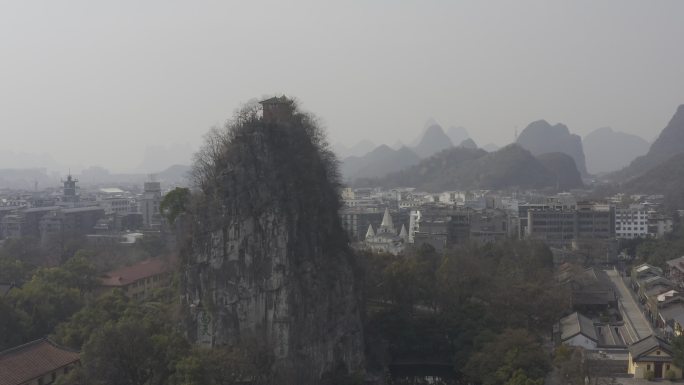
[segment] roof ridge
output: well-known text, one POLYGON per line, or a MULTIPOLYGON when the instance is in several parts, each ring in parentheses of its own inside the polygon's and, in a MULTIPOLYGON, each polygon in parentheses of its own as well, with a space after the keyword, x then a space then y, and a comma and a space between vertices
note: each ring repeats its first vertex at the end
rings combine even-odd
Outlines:
POLYGON ((74 353, 76 353, 81 354, 80 350, 75 349, 59 344, 48 337, 44 337, 45 341, 47 342, 54 347, 59 349, 68 351, 74 353))
POLYGON ((0 351, 0 359, 3 355, 7 354, 22 350, 23 349, 47 340, 47 337, 43 337, 36 340, 30 341, 20 345, 13 347, 7 349, 3 351, 0 351))
POLYGON ((49 337, 45 336, 38 339, 31 341, 25 343, 14 347, 9 348, 3 351, 0 351, 0 358, 5 355, 17 352, 29 347, 36 345, 42 342, 45 342, 56 348, 74 353, 80 354, 80 351, 69 347, 63 346, 53 341, 49 337))

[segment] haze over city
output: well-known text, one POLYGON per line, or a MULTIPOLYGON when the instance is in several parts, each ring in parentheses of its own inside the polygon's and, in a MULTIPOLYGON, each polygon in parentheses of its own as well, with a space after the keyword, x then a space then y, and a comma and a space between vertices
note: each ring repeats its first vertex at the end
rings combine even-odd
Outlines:
POLYGON ((429 117, 445 126, 464 126, 478 144, 494 143, 501 146, 513 141, 514 130, 539 119, 563 123, 580 136, 605 125, 652 141, 684 99, 684 55, 681 50, 683 2, 677 1, 523 1, 511 2, 382 1, 325 3, 314 1, 282 2, 87 2, 13 2, 0 5, 0 47, 4 56, 0 65, 0 156, 6 167, 18 167, 17 159, 30 159, 33 167, 53 160, 63 167, 82 168, 97 165, 120 171, 141 170, 146 148, 169 155, 169 162, 187 164, 209 128, 229 118, 236 107, 258 96, 285 95, 297 97, 304 109, 313 112, 322 120, 331 142, 350 146, 363 139, 390 144, 415 140, 429 117))

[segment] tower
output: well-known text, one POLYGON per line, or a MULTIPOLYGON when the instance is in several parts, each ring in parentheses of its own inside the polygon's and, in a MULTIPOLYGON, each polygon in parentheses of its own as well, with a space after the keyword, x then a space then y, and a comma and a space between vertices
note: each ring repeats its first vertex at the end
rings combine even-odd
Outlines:
POLYGON ((63 181, 63 194, 62 198, 63 202, 71 203, 76 204, 79 200, 79 196, 77 192, 77 184, 78 180, 73 178, 70 172, 66 180, 63 181))
POLYGON ((272 123, 284 120, 292 113, 294 108, 293 101, 284 96, 279 97, 275 97, 258 102, 262 105, 263 111, 263 119, 265 122, 272 123))
POLYGON ((161 222, 160 204, 162 198, 160 182, 149 181, 144 183, 144 191, 140 203, 140 210, 142 214, 143 224, 145 228, 153 228, 159 226, 161 222))

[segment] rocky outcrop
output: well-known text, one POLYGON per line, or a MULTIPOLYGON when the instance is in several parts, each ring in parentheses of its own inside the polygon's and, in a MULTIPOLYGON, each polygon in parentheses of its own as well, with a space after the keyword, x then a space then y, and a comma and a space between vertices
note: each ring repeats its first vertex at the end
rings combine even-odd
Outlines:
POLYGON ((514 188, 534 189, 541 188, 568 188, 579 187, 583 184, 574 177, 578 173, 572 158, 564 154, 544 155, 543 161, 533 156, 530 152, 515 144, 511 144, 495 152, 489 153, 481 149, 458 147, 446 150, 422 161, 418 164, 396 173, 389 174, 383 178, 368 180, 359 180, 356 184, 367 186, 382 186, 388 188, 410 185, 426 191, 436 192, 448 190, 490 189, 494 190, 514 188))
POLYGON ((454 145, 461 143, 471 137, 465 128, 461 126, 451 126, 447 129, 446 133, 449 138, 454 145))
POLYGON ((565 153, 573 158, 578 169, 582 175, 587 175, 587 172, 581 138, 577 135, 571 134, 567 126, 560 123, 552 126, 544 120, 540 120, 531 123, 522 131, 517 140, 518 144, 529 151, 535 156, 547 153, 558 152, 565 153))
POLYGON ((608 127, 604 127, 595 130, 583 138, 583 145, 586 158, 587 166, 589 172, 595 174, 611 172, 619 170, 627 166, 636 158, 647 153, 649 148, 649 143, 644 139, 638 136, 616 131, 608 127))
POLYGON ((364 351, 359 292, 355 276, 355 262, 337 215, 339 204, 334 156, 322 146, 322 135, 309 118, 292 107, 287 114, 277 113, 278 120, 261 119, 255 110, 243 113, 230 128, 229 132, 209 141, 194 171, 201 189, 189 219, 192 237, 185 254, 185 268, 182 281, 188 336, 198 343, 211 346, 232 345, 252 339, 262 344, 273 358, 272 372, 275 384, 318 384, 323 376, 342 367, 349 372, 362 370, 364 351))
POLYGON ((661 132, 657 139, 650 147, 648 153, 636 159, 627 167, 617 174, 617 179, 626 179, 638 176, 666 161, 674 156, 684 152, 684 105, 680 105, 672 118, 668 124, 661 132))
POLYGON ((420 141, 413 149, 416 154, 422 158, 427 158, 445 149, 454 147, 449 137, 444 132, 441 126, 437 124, 433 124, 428 127, 420 141))
POLYGON ((556 179, 556 188, 563 190, 583 187, 583 184, 581 176, 572 157, 563 153, 557 152, 555 153, 542 154, 536 157, 541 163, 555 175, 556 179))
POLYGON ((348 157, 343 160, 340 169, 345 180, 353 180, 361 178, 381 177, 389 173, 398 171, 416 164, 420 162, 420 157, 408 148, 403 146, 396 150, 391 148, 386 145, 382 145, 365 155, 360 157, 348 157))
POLYGON ((470 138, 467 138, 460 143, 458 147, 460 147, 472 149, 477 149, 478 147, 474 140, 470 138))

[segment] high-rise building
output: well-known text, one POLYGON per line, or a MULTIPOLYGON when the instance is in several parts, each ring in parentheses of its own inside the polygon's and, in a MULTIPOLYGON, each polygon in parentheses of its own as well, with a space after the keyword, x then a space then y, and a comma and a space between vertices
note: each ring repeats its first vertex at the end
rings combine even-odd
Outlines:
POLYGON ((143 225, 146 228, 155 228, 160 226, 161 222, 160 204, 162 197, 160 182, 152 182, 145 182, 143 195, 140 201, 140 212, 142 213, 143 225))

